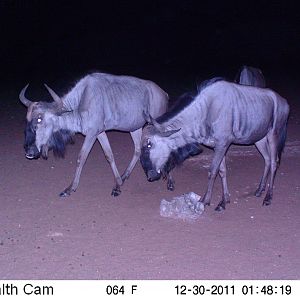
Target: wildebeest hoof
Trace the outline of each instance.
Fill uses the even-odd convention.
[[[220,212],[225,210],[226,209],[225,204],[226,203],[222,203],[218,204],[219,205],[215,208],[215,212],[216,211]]]
[[[167,189],[170,191],[174,191],[175,190],[175,186],[173,182],[168,182],[167,185]]]
[[[267,194],[263,201],[263,205],[262,203],[263,206],[267,206],[271,204],[272,197],[268,192]]]
[[[258,191],[257,191],[253,194],[257,197],[260,197],[262,194],[262,192]]]
[[[115,197],[120,195],[121,193],[121,191],[119,187],[117,187],[113,189],[111,193],[111,195]]]
[[[256,197],[260,197],[262,194],[264,190],[265,189],[257,189],[254,194]]]
[[[267,206],[271,205],[271,199],[269,199],[265,200],[267,199],[264,200],[262,205],[265,206]]]
[[[71,190],[67,189],[65,190],[58,195],[61,197],[65,197],[70,196],[71,192]]]

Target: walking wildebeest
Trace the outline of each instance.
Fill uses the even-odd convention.
[[[149,182],[157,180],[163,175],[169,172],[176,164],[184,159],[185,150],[195,146],[199,143],[214,149],[214,156],[209,170],[208,185],[205,195],[201,201],[206,205],[210,204],[214,182],[218,171],[222,180],[223,196],[221,201],[216,208],[217,211],[223,210],[230,199],[227,185],[225,155],[230,145],[234,144],[249,145],[254,143],[265,160],[265,168],[258,188],[254,194],[259,197],[265,189],[269,173],[270,171],[270,180],[268,189],[262,205],[271,205],[275,173],[280,160],[286,139],[287,123],[289,112],[289,106],[286,100],[272,90],[236,84],[221,80],[212,79],[204,84],[199,94],[189,103],[173,114],[164,115],[155,120],[145,111],[145,116],[149,124],[144,129],[142,137],[142,152],[140,160]]]
[[[261,70],[260,69],[248,66],[243,66],[239,71],[237,75],[236,74],[235,82],[243,85],[247,85],[259,87],[264,88],[266,87],[266,84],[265,79]]]
[[[86,136],[78,157],[77,166],[75,176],[70,186],[63,191],[59,196],[67,196],[77,189],[83,166],[94,143],[98,139],[114,174],[116,184],[112,191],[112,196],[118,196],[121,192],[120,187],[131,173],[140,155],[140,147],[142,132],[142,126],[146,123],[142,112],[146,110],[157,117],[164,113],[168,103],[168,94],[153,82],[129,76],[117,76],[101,73],[92,73],[83,78],[65,95],[61,98],[50,88],[45,85],[54,100],[52,103],[44,102],[32,102],[25,97],[27,86],[20,92],[20,99],[23,104],[28,107],[24,146],[27,158],[31,159],[40,157],[47,158],[48,150],[52,150],[56,156],[64,156],[66,144],[70,142],[74,133],[81,133]],[[134,154],[130,163],[122,176],[118,172],[110,144],[106,134],[106,130],[117,130],[130,132],[134,145]],[[172,189],[173,181],[169,175],[168,180],[168,188]]]

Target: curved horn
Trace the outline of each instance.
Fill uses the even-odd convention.
[[[159,134],[163,137],[168,137],[181,130],[181,128],[178,129],[165,131]]]
[[[33,101],[31,101],[25,97],[25,92],[29,85],[28,83],[21,91],[19,95],[19,98],[22,103],[27,107],[29,107],[32,102]]]
[[[44,85],[54,100],[54,101],[60,105],[62,105],[62,102],[60,97],[46,84],[44,84]]]

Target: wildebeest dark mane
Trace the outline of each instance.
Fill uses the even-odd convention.
[[[190,91],[192,92],[187,92],[181,95],[174,103],[169,109],[166,113],[156,119],[157,122],[160,123],[167,121],[176,115],[191,103],[192,103],[197,94],[197,91]]]
[[[166,113],[156,119],[157,122],[161,124],[171,119],[191,104],[199,93],[207,87],[216,82],[225,79],[222,77],[214,77],[214,78],[201,82],[197,87],[197,91],[193,91],[187,92],[181,95],[170,108]]]
[[[90,69],[86,72],[81,72],[72,76],[72,78],[67,80],[67,83],[63,84],[61,88],[61,91],[64,96],[68,94],[71,90],[73,90],[78,83],[83,79],[89,76],[93,76],[96,74],[103,73],[108,74],[98,69]]]
[[[198,94],[207,87],[219,81],[226,80],[224,77],[216,77],[206,80],[202,81],[199,85],[197,85]]]
[[[62,129],[53,133],[49,140],[48,147],[49,145],[49,150],[53,150],[54,156],[57,157],[64,158],[66,150],[66,145],[68,144],[72,144],[74,143],[74,139],[73,138],[74,134],[71,131]]]
[[[49,102],[43,101],[38,102],[38,106],[41,107],[46,110],[51,109],[53,109],[54,104],[55,106],[55,101],[54,103],[53,100]]]
[[[162,170],[164,178],[174,167],[181,165],[187,158],[188,158],[199,154],[203,152],[203,149],[202,149],[200,144],[196,143],[189,143],[191,144],[187,144],[184,146],[176,149],[171,152],[167,161],[164,166],[163,170]]]

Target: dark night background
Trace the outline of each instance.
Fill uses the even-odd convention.
[[[154,80],[171,94],[170,86],[180,92],[194,86],[197,81],[215,76],[223,76],[232,80],[240,66],[244,64],[261,68],[268,80],[290,77],[295,78],[299,65],[300,43],[300,19],[296,2],[280,1],[156,1],[83,1],[79,4],[74,1],[0,0],[0,26],[1,38],[0,57],[1,89],[9,87],[19,89],[29,82],[35,82],[37,87],[46,81],[61,90],[68,80],[78,79],[87,72],[97,70],[119,74],[126,74]]]

